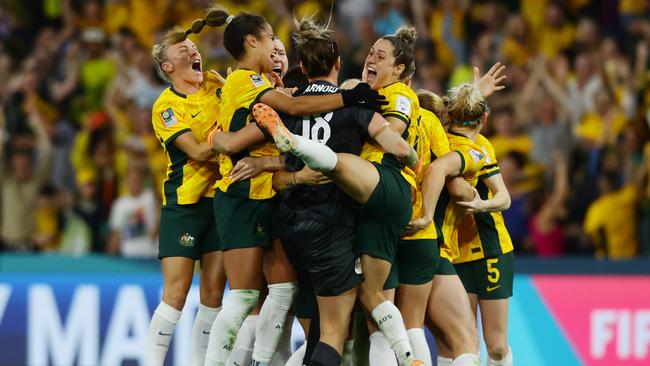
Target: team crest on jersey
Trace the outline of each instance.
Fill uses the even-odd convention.
[[[475,162],[478,162],[483,159],[484,155],[480,152],[474,149],[470,149],[469,152]]]
[[[401,95],[398,95],[396,99],[396,109],[397,111],[406,115],[409,116],[411,115],[411,101],[407,98]]]
[[[190,247],[194,246],[195,242],[195,238],[191,235],[188,233],[186,233],[180,237],[179,240],[179,244],[183,246]]]
[[[172,109],[173,108],[168,108],[161,113],[161,114],[164,124],[167,128],[174,126],[177,122],[177,120]]]
[[[256,88],[261,86],[265,84],[265,82],[262,77],[258,74],[253,74],[249,76],[253,84]]]

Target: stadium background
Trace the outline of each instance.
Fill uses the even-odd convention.
[[[512,196],[512,206],[504,215],[519,258],[510,318],[510,342],[519,365],[650,365],[650,186],[648,176],[650,164],[650,75],[648,69],[650,38],[650,6],[645,0],[517,0],[495,1],[445,0],[338,0],[334,6],[331,23],[343,52],[342,78],[359,77],[364,58],[378,36],[392,33],[403,23],[415,24],[419,33],[415,85],[438,93],[471,78],[471,66],[478,65],[484,71],[497,60],[507,64],[507,89],[489,98],[492,114],[486,132],[495,146],[505,181]],[[0,4],[0,286],[0,365],[107,365],[134,364],[143,359],[147,322],[159,297],[161,281],[156,253],[159,186],[165,174],[166,158],[151,129],[151,105],[165,85],[155,75],[149,54],[151,45],[171,25],[189,26],[213,1],[129,0],[3,0]],[[327,0],[235,0],[218,2],[234,13],[244,10],[265,15],[291,54],[291,18],[315,14],[325,21],[329,18],[331,2]],[[221,30],[214,28],[196,37],[206,65],[221,71],[235,64],[221,45]],[[188,340],[180,326],[169,363],[182,366]],[[194,288],[186,309],[191,309],[198,297]]]

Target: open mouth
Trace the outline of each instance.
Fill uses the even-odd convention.
[[[281,75],[282,71],[282,66],[278,64],[275,64],[272,69],[273,72],[279,75]]]
[[[377,76],[377,72],[374,66],[368,66],[366,69],[367,80],[368,82],[375,81]]]
[[[201,72],[201,60],[199,59],[197,59],[192,61],[192,69],[197,72]]]

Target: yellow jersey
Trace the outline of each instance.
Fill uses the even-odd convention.
[[[416,93],[408,86],[401,82],[395,82],[379,90],[379,94],[384,96],[388,104],[382,107],[381,113],[384,118],[392,117],[397,118],[405,123],[407,127],[402,137],[412,146],[415,146],[418,138],[417,119],[420,109],[418,99]],[[417,188],[415,172],[401,163],[391,154],[386,153],[377,142],[370,140],[363,145],[360,157],[369,161],[395,167],[401,170],[401,174],[405,179],[413,188]]]
[[[418,141],[415,148],[422,163],[422,168],[420,174],[416,177],[419,188],[422,182],[423,176],[429,164],[439,157],[444,155],[450,151],[449,141],[441,122],[435,114],[421,107],[417,121],[418,133]],[[403,238],[403,240],[437,239],[439,235],[440,228],[436,226],[434,221],[430,225],[414,234]],[[413,207],[412,219],[416,219],[422,217],[423,213],[423,202],[421,189],[417,190]]]
[[[260,75],[251,70],[239,69],[229,74],[222,90],[221,97],[220,114],[218,120],[218,126],[225,132],[237,132],[251,122],[251,111],[254,104],[266,93],[274,88],[265,75]],[[221,178],[216,184],[216,188],[227,194],[255,200],[263,200],[272,198],[276,194],[272,186],[272,172],[263,172],[255,177],[234,183],[230,180],[230,173],[238,161],[245,157],[279,156],[280,154],[274,143],[265,142],[259,145],[251,147],[231,156],[223,154],[219,155],[219,163]]]
[[[452,262],[457,263],[464,263],[511,252],[513,248],[512,242],[504,222],[502,212],[485,212],[462,216],[455,228],[459,254]],[[485,164],[478,174],[478,180],[476,187],[482,200],[492,199],[492,194],[483,180],[500,173],[494,149],[488,139],[479,134],[476,140],[476,144],[481,147],[482,151],[485,155]]]
[[[449,141],[451,151],[458,154],[461,159],[461,167],[457,176],[459,176],[463,178],[475,187],[478,181],[478,176],[485,164],[486,157],[481,147],[469,138],[450,130],[447,134]],[[440,255],[450,260],[459,257],[458,236],[458,232],[456,228],[464,214],[457,206],[451,203],[450,197],[446,194],[446,200],[439,200],[436,206],[436,215],[438,218],[438,223],[442,228],[443,243],[440,244]]]
[[[168,160],[166,177],[162,186],[162,205],[173,204],[183,205],[197,203],[201,197],[214,197],[214,191],[212,187],[218,178],[217,157],[207,162],[201,162],[192,160],[180,149],[174,143],[175,139],[187,132],[192,132],[199,142],[205,142],[211,130],[216,126],[217,116],[219,112],[218,86],[206,72],[204,81],[198,91],[190,95],[185,95],[178,92],[171,87],[163,91],[154,104],[152,111],[152,122],[155,134],[165,150]]]

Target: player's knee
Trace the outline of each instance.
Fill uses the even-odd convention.
[[[210,307],[218,307],[221,305],[223,296],[223,290],[215,287],[211,287],[207,285],[201,284],[200,289],[200,300],[201,304]]]
[[[489,357],[494,360],[502,360],[507,356],[509,352],[509,348],[505,340],[495,340],[488,343],[486,338],[486,345]]]
[[[172,285],[165,286],[163,297],[163,301],[178,310],[182,309],[185,303],[188,291],[189,291],[189,286],[179,281],[171,284]]]

